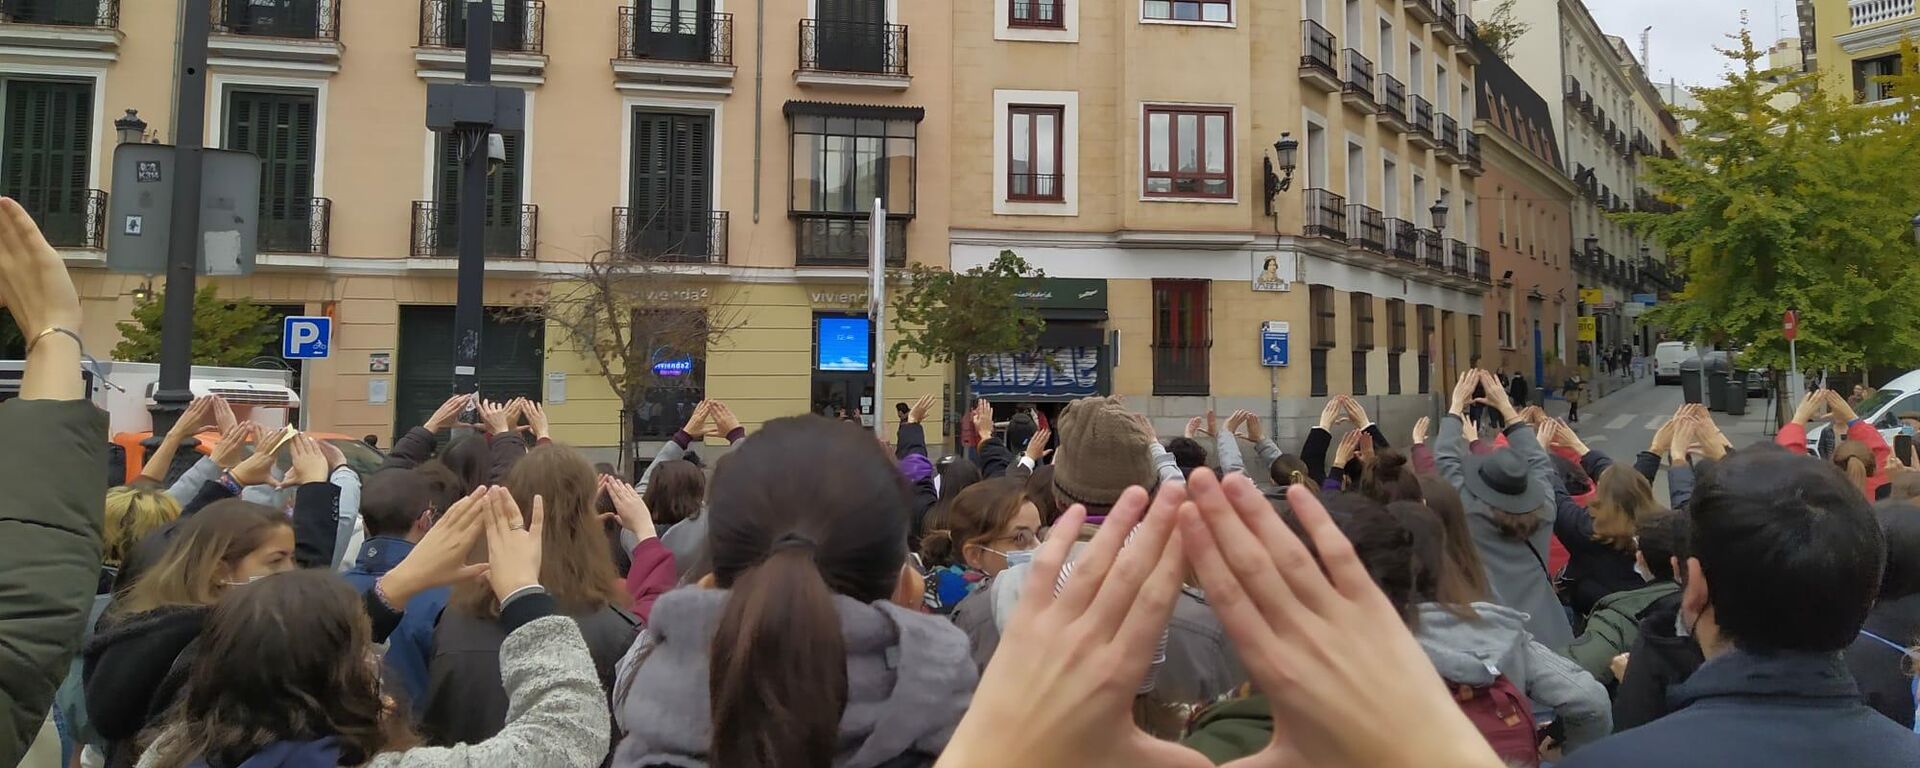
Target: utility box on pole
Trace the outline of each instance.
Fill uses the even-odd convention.
[[[168,144],[119,144],[113,157],[113,190],[109,208],[107,264],[111,272],[157,274],[165,273],[172,231],[173,175],[176,169],[176,148]],[[214,276],[246,276],[254,271],[257,255],[261,159],[251,152],[200,148],[203,163],[199,205],[196,274]]]

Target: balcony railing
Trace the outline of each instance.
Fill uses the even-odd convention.
[[[341,0],[213,0],[211,7],[213,32],[245,36],[335,41],[339,38]]]
[[[120,0],[0,0],[0,20],[9,23],[101,28],[112,29],[118,26]]]
[[[1346,216],[1350,243],[1363,250],[1383,254],[1386,250],[1386,221],[1380,211],[1363,205],[1354,204],[1347,207]]]
[[[866,267],[869,262],[871,228],[866,214],[848,214],[797,212],[792,214],[796,222],[796,262],[799,266]],[[906,262],[906,219],[889,218],[886,222],[886,262],[889,267],[904,267]]]
[[[1368,58],[1356,50],[1349,48],[1344,51],[1345,71],[1343,94],[1361,99],[1369,103],[1373,103],[1376,90],[1374,66]]]
[[[672,9],[657,6],[645,11],[631,6],[619,7],[619,55],[623,60],[651,59],[719,64],[732,64],[733,18],[731,13],[678,12]]]
[[[612,213],[611,251],[615,256],[642,261],[676,263],[726,263],[729,225],[729,212],[696,210],[686,211],[665,210],[652,212],[626,207],[614,207]]]
[[[1426,268],[1441,272],[1446,272],[1446,260],[1445,247],[1440,233],[1434,230],[1423,229],[1418,231],[1419,261]]]
[[[804,19],[799,26],[800,69],[810,71],[860,73],[904,77],[909,76],[908,29],[905,25]]]
[[[106,222],[108,218],[108,193],[98,189],[64,190],[11,189],[4,192],[15,198],[40,227],[48,243],[57,248],[70,248],[97,250],[104,248]]]
[[[331,201],[326,198],[301,198],[297,199],[272,199],[263,201],[258,233],[260,251],[270,253],[329,254],[330,243]]]
[[[1303,197],[1305,205],[1305,223],[1301,234],[1307,237],[1317,237],[1343,241],[1347,238],[1345,198],[1324,189],[1307,189]]]
[[[1419,256],[1419,231],[1413,222],[1395,218],[1386,218],[1384,222],[1386,253],[1392,259],[1410,264],[1417,263]]]
[[[1473,166],[1479,166],[1482,160],[1481,147],[1481,140],[1478,134],[1472,131],[1463,130],[1460,135],[1461,139],[1461,155]]]
[[[1851,26],[1858,27],[1870,25],[1914,15],[1916,10],[1915,0],[1852,0],[1849,4],[1849,13]]]
[[[487,206],[483,240],[484,252],[487,258],[532,259],[536,257],[537,241],[538,206],[531,204],[500,206],[490,202]],[[415,201],[412,206],[411,256],[425,258],[457,256],[459,239],[457,204],[449,202]]]
[[[1472,255],[1471,250],[1467,243],[1456,239],[1448,241],[1449,249],[1448,265],[1450,274],[1462,277],[1472,277]]]
[[[1455,0],[1436,0],[1435,4],[1437,13],[1437,17],[1434,29],[1436,37],[1440,42],[1450,45],[1460,45],[1463,41],[1460,35],[1459,16]]]
[[[1441,114],[1438,118],[1438,124],[1435,132],[1442,152],[1451,153],[1458,153],[1459,131],[1457,122],[1451,115]]]
[[[1383,118],[1392,121],[1405,122],[1407,114],[1407,96],[1404,84],[1392,75],[1382,74],[1378,77],[1380,84],[1380,103],[1384,111]]]
[[[1032,202],[1058,202],[1064,200],[1063,174],[1053,173],[1019,173],[1009,172],[1008,177],[1008,199],[1013,201]]]
[[[1471,248],[1473,261],[1472,266],[1472,276],[1475,281],[1484,285],[1492,285],[1490,254],[1485,248]]]
[[[1432,136],[1433,132],[1434,115],[1431,103],[1423,97],[1417,95],[1412,97],[1413,108],[1412,113],[1412,122],[1414,131]]]
[[[1311,19],[1302,20],[1302,54],[1300,64],[1302,71],[1311,70],[1323,73],[1329,77],[1338,77],[1336,61],[1336,37],[1324,27]]]
[[[542,0],[493,0],[492,49],[496,51],[536,54],[543,52],[545,4]],[[466,40],[466,16],[468,3],[463,0],[421,0],[419,47],[431,48],[463,48]]]

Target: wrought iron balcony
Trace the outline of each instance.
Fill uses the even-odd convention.
[[[1008,172],[1008,197],[1009,201],[1030,202],[1058,202],[1064,200],[1064,174],[1056,173],[1024,173]]]
[[[1306,189],[1303,196],[1305,207],[1305,221],[1302,231],[1303,236],[1314,237],[1343,241],[1347,239],[1345,198],[1324,189]]]
[[[1470,130],[1461,130],[1461,155],[1464,161],[1462,172],[1469,176],[1481,176],[1485,173],[1481,149],[1481,140],[1478,134]]]
[[[28,189],[6,189],[3,193],[15,198],[40,227],[47,242],[57,248],[100,250],[104,248],[106,223],[108,216],[108,193],[95,189],[71,190]]]
[[[1439,114],[1435,131],[1438,142],[1438,150],[1444,157],[1457,158],[1459,150],[1459,128],[1455,118],[1447,114]]]
[[[1419,262],[1428,269],[1444,273],[1447,267],[1445,248],[1441,234],[1437,231],[1429,229],[1418,230]]]
[[[1407,94],[1404,84],[1390,74],[1381,74],[1378,78],[1380,85],[1379,103],[1381,107],[1379,115],[1382,123],[1403,134],[1412,131],[1413,127],[1408,117],[1407,106]]]
[[[1386,221],[1379,210],[1362,205],[1354,204],[1347,207],[1346,216],[1350,245],[1360,250],[1380,254],[1386,252],[1387,244]]]
[[[1412,132],[1409,137],[1409,142],[1423,149],[1433,149],[1439,146],[1434,130],[1434,113],[1431,103],[1422,96],[1412,96]]]
[[[0,0],[0,20],[9,23],[109,29],[118,28],[120,0]]]
[[[493,0],[492,49],[496,51],[535,54],[543,52],[545,4],[543,0]],[[463,0],[421,0],[419,46],[425,48],[463,48],[466,40],[466,16],[468,3]]]
[[[1343,101],[1363,113],[1372,114],[1378,109],[1374,97],[1376,90],[1376,81],[1373,63],[1358,51],[1350,48],[1343,51],[1345,63],[1345,74],[1342,95]]]
[[[628,60],[651,59],[728,65],[732,63],[733,41],[733,17],[731,13],[699,12],[680,12],[668,7],[657,6],[644,10],[629,5],[619,9],[619,58]]]
[[[1386,253],[1392,260],[1413,264],[1419,261],[1419,230],[1413,222],[1396,218],[1386,218],[1384,223]]]
[[[1302,40],[1301,44],[1300,75],[1303,80],[1322,91],[1329,92],[1340,90],[1342,86],[1338,66],[1336,37],[1324,27],[1309,18],[1301,22]]]
[[[330,246],[331,200],[324,198],[288,198],[263,200],[258,229],[260,251],[269,253],[328,254]]]
[[[611,251],[616,257],[651,262],[676,263],[726,263],[729,225],[729,213],[724,211],[678,210],[647,211],[628,207],[613,207],[612,212]]]
[[[1414,20],[1423,23],[1430,23],[1439,20],[1439,14],[1431,0],[1402,0],[1403,6],[1407,12]]]
[[[1483,285],[1492,285],[1490,253],[1485,248],[1471,248],[1473,261],[1472,265],[1473,271],[1473,280]]]
[[[1440,43],[1448,45],[1461,45],[1464,41],[1461,35],[1458,10],[1454,0],[1435,0],[1437,18],[1433,27],[1434,36]]]
[[[807,71],[870,74],[897,77],[909,77],[908,29],[905,25],[802,19],[799,29],[800,70]]]
[[[532,259],[536,257],[537,241],[538,206],[531,204],[501,206],[490,201],[486,208],[483,242],[485,255],[489,258]],[[416,201],[412,204],[411,255],[419,258],[457,257],[459,236],[457,204],[450,202]]]
[[[796,263],[800,266],[848,267],[863,268],[869,264],[871,230],[868,214],[848,213],[793,212],[796,225]],[[886,262],[889,267],[904,267],[906,262],[906,219],[890,218],[886,221]]]
[[[1448,262],[1449,272],[1455,276],[1471,278],[1472,274],[1472,255],[1470,247],[1463,241],[1455,239],[1448,241],[1449,251]]]
[[[213,32],[245,36],[327,41],[337,41],[339,37],[341,0],[213,0],[211,7]]]

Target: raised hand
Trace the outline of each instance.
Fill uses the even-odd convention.
[[[1273,739],[1262,753],[1229,765],[1246,767],[1323,766],[1500,765],[1483,738],[1461,712],[1428,659],[1318,499],[1304,487],[1289,488],[1287,501],[1318,555],[1317,560],[1244,474],[1218,481],[1210,470],[1195,470],[1186,489],[1190,500],[1179,512],[1183,548],[1257,690],[1269,697],[1275,724]]]
[[[715,429],[719,436],[725,438],[741,426],[740,420],[723,401],[711,401],[710,417]]]
[[[244,422],[225,432],[217,446],[213,449],[211,457],[218,466],[225,470],[232,470],[247,457],[247,446],[259,441],[263,429],[255,422]]]
[[[1422,416],[1415,423],[1411,436],[1412,444],[1421,445],[1425,443],[1430,430],[1430,417]]]
[[[19,330],[29,342],[39,339],[42,332],[49,328],[62,328],[78,332],[82,314],[76,290],[58,253],[50,246],[33,220],[20,204],[11,198],[0,198],[0,306],[6,307],[13,317]]]
[[[267,484],[271,478],[271,469],[276,460],[277,451],[269,451],[269,441],[263,436],[256,439],[256,450],[227,471],[235,481],[246,486]]]
[[[1474,443],[1478,442],[1480,438],[1477,425],[1473,420],[1462,418],[1462,437],[1470,447]]]
[[[924,422],[936,403],[936,399],[932,394],[920,396],[911,406],[905,423],[919,424]]]
[[[1343,401],[1346,418],[1357,428],[1363,429],[1372,423],[1365,409],[1358,400],[1342,394],[1341,399]]]
[[[477,402],[480,417],[488,432],[495,435],[507,432],[510,428],[514,413],[510,405],[482,399]]]
[[[1546,422],[1537,429],[1536,437],[1541,447],[1550,449],[1558,440],[1560,427],[1557,422]]]
[[[1234,414],[1234,420],[1238,422],[1237,426],[1230,426],[1234,431],[1237,437],[1251,443],[1259,443],[1264,439],[1264,435],[1259,417],[1250,411],[1240,410]]]
[[[1345,415],[1339,397],[1329,400],[1323,409],[1318,425],[1322,430],[1331,431],[1333,427]]]
[[[518,590],[540,584],[542,553],[541,537],[544,527],[544,499],[538,495],[533,498],[531,515],[525,519],[531,522],[523,525],[522,514],[509,489],[496,486],[488,492],[485,501],[488,505],[485,532],[490,566],[487,576],[497,599],[504,600]]]
[[[641,541],[656,537],[657,530],[649,509],[641,496],[634,488],[618,478],[608,475],[601,475],[599,482],[601,491],[609,496],[621,526],[632,533]]]
[[[176,421],[169,431],[169,439],[176,441],[195,434],[205,427],[214,411],[214,401],[218,396],[202,396],[195,399]]]
[[[1574,429],[1564,421],[1557,419],[1551,419],[1547,422],[1555,426],[1555,443],[1566,447],[1583,457],[1591,451]]]
[[[1051,429],[1040,429],[1032,437],[1026,446],[1024,454],[1027,459],[1037,464],[1050,450],[1046,448],[1051,438]]]
[[[1449,413],[1464,416],[1468,405],[1474,401],[1474,391],[1481,386],[1482,381],[1480,377],[1484,372],[1476,369],[1463,372],[1458,379],[1451,396]]]
[[[992,406],[987,400],[981,399],[971,413],[971,417],[978,439],[982,443],[992,438],[994,430]]]
[[[1818,416],[1822,409],[1827,403],[1830,390],[1820,389],[1808,393],[1796,409],[1793,419],[1793,422],[1804,426]]]
[[[1204,429],[1202,433],[1210,437],[1218,436],[1219,432],[1219,424],[1216,412],[1213,408],[1209,408],[1204,414],[1203,419],[1203,425]]]
[[[1196,416],[1189,419],[1186,424],[1183,433],[1184,437],[1188,439],[1195,439],[1202,431],[1201,417]]]
[[[465,412],[473,402],[475,396],[471,394],[458,394],[452,396],[442,403],[422,427],[430,432],[437,432],[441,430],[450,428],[456,424],[461,414]]]
[[[1375,456],[1374,446],[1371,433],[1363,430],[1356,430],[1353,434],[1359,435],[1357,442],[1357,455],[1363,462],[1371,463]]]
[[[315,439],[315,443],[327,461],[329,469],[329,479],[332,472],[348,464],[344,454],[338,446],[328,440],[320,439]]]
[[[1507,425],[1518,422],[1518,415],[1513,407],[1507,391],[1493,374],[1484,370],[1479,370],[1478,374],[1484,395],[1480,400],[1500,414]]]
[[[550,421],[541,404],[523,398],[520,410],[521,414],[526,420],[533,435],[537,439],[551,439],[551,433]]]
[[[326,455],[321,449],[315,439],[303,433],[295,436],[286,446],[291,459],[291,466],[278,484],[278,488],[296,488],[301,485],[309,483],[327,482],[330,474],[330,468]],[[236,480],[240,479],[236,471]]]
[[[1335,453],[1334,467],[1343,467],[1354,457],[1358,450],[1360,436],[1366,433],[1359,430],[1354,430],[1346,433],[1342,438]]]
[[[1689,450],[1695,439],[1695,420],[1691,418],[1675,419],[1668,455],[1671,462],[1676,465],[1684,464],[1687,460]]]
[[[1824,391],[1829,408],[1834,417],[1836,423],[1844,425],[1850,423],[1859,417],[1854,408],[1844,397],[1829,389]]]
[[[466,559],[484,530],[486,510],[482,502],[491,488],[483,485],[456,502],[436,520],[434,524],[401,562],[379,580],[379,590],[393,608],[403,608],[410,597],[423,591],[482,576],[490,569],[487,563],[468,565]]]

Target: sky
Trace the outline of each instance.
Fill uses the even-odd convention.
[[[1586,0],[1589,10],[1604,32],[1627,40],[1638,58],[1640,31],[1651,24],[1651,80],[1663,83],[1671,78],[1685,85],[1707,85],[1718,81],[1731,62],[1712,49],[1716,46],[1727,47],[1732,42],[1726,37],[1739,31],[1741,10],[1747,10],[1756,47],[1763,49],[1780,37],[1798,35],[1794,0]]]

